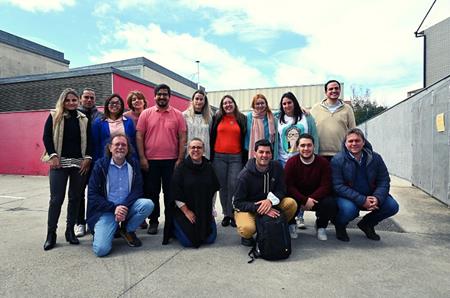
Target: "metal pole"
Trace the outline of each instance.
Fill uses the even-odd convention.
[[[194,61],[197,63],[197,90],[200,90],[200,67],[199,69],[200,61],[198,60]]]

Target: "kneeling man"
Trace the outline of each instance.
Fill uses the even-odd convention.
[[[118,134],[112,137],[106,149],[106,156],[96,162],[89,182],[87,220],[90,230],[94,232],[93,249],[94,253],[99,257],[107,255],[111,251],[113,238],[116,231],[119,227],[119,233],[131,247],[137,247],[142,245],[141,241],[136,237],[135,231],[147,216],[153,211],[154,205],[151,200],[143,198],[143,181],[139,165],[136,161],[131,159],[131,150],[127,137],[122,134]]]
[[[276,161],[272,161],[272,146],[269,140],[260,140],[255,143],[255,157],[249,160],[244,168],[240,173],[238,177],[237,187],[233,199],[233,203],[235,211],[235,219],[238,232],[241,237],[241,243],[246,246],[252,246],[254,242],[253,236],[256,232],[255,215],[258,214],[263,215],[265,214],[272,217],[278,217],[283,210],[289,222],[294,216],[297,209],[297,205],[294,199],[285,197],[286,191],[282,166]]]
[[[399,205],[389,193],[390,185],[390,178],[385,164],[381,156],[372,150],[372,146],[365,138],[363,132],[359,129],[355,128],[348,131],[345,137],[342,151],[333,157],[331,164],[332,166],[332,180],[334,190],[338,197],[337,200],[339,210],[336,220],[336,238],[342,241],[349,241],[346,229],[347,224],[359,215],[360,210],[371,211],[360,220],[357,225],[365,234],[369,239],[378,241],[381,237],[375,232],[374,228],[379,222],[397,213],[399,209]]]
[[[312,136],[306,133],[300,135],[296,143],[299,153],[288,160],[285,167],[285,172],[287,191],[288,195],[293,197],[297,202],[297,204],[302,206],[304,210],[316,211],[316,220],[317,238],[320,240],[327,240],[326,229],[330,220],[334,223],[337,211],[336,201],[332,196],[331,171],[330,165],[327,159],[321,156],[314,154],[314,140]]]

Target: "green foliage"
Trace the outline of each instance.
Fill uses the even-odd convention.
[[[366,88],[351,86],[352,93],[351,100],[353,107],[356,121],[356,125],[358,125],[373,117],[387,109],[387,107],[377,104],[374,100],[372,101],[370,97],[370,89]]]

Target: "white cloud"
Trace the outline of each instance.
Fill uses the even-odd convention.
[[[24,10],[34,12],[43,12],[58,11],[62,11],[67,6],[75,6],[75,0],[8,0],[4,0],[0,2],[1,3],[8,3],[14,6],[16,6]]]
[[[120,48],[103,51],[99,57],[91,57],[91,61],[97,63],[106,62],[143,56],[161,65],[186,77],[191,77],[196,71],[196,60],[200,60],[200,84],[206,86],[208,90],[248,88],[268,85],[268,79],[257,69],[248,65],[248,63],[244,58],[231,55],[228,51],[208,42],[202,37],[194,37],[189,34],[178,34],[174,32],[163,32],[159,26],[151,23],[147,27],[130,23],[117,25],[114,29],[114,36],[117,40],[125,45]]]
[[[131,8],[137,8],[142,9],[147,8],[154,5],[157,1],[155,0],[118,0],[117,3],[118,8],[122,10],[124,9]]]
[[[93,15],[99,17],[103,17],[108,15],[108,14],[111,10],[111,5],[105,2],[100,2],[102,3],[97,3],[94,8]]]

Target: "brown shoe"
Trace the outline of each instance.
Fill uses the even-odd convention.
[[[130,247],[138,247],[142,245],[142,243],[140,239],[136,236],[135,232],[127,232],[126,229],[120,229],[119,231],[121,236],[127,243]]]

